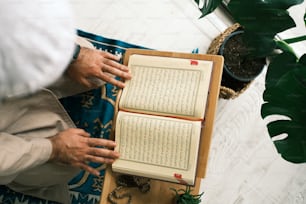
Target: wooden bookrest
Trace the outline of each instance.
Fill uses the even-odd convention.
[[[207,109],[205,115],[205,120],[203,128],[202,128],[200,145],[199,150],[199,156],[197,168],[197,174],[196,183],[193,189],[192,194],[199,194],[200,180],[205,177],[205,176],[210,146],[212,135],[213,127],[219,94],[220,87],[223,68],[223,57],[218,55],[210,55],[202,54],[199,59],[213,61],[213,66],[211,82],[208,96]],[[151,187],[150,191],[146,193],[142,193],[136,188],[131,188],[130,192],[132,196],[132,204],[139,204],[148,203],[169,204],[171,202],[175,193],[169,189],[172,188],[180,189],[181,188],[185,189],[184,185],[176,184],[152,179],[150,183]],[[133,54],[151,55],[171,57],[194,59],[193,54],[185,53],[169,52],[139,49],[127,49],[125,53],[124,64],[127,65],[128,63],[129,56]],[[108,195],[116,188],[115,177],[115,173],[111,171],[110,165],[106,170],[100,204],[105,204],[109,203],[107,199]],[[118,204],[127,202],[126,198],[118,201]]]

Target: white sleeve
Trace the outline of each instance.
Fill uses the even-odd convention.
[[[52,146],[51,142],[47,139],[43,138],[32,138],[27,140],[21,137],[16,136],[1,132],[0,133],[0,142],[1,146],[0,151],[0,184],[8,184],[21,172],[32,167],[42,164],[48,161],[51,155],[52,151]]]

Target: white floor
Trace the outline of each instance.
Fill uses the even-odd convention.
[[[201,190],[205,192],[203,198],[203,203],[218,204],[306,204],[306,164],[291,164],[280,158],[275,149],[266,130],[265,123],[260,116],[260,109],[262,102],[262,93],[264,89],[264,72],[252,84],[250,88],[238,98],[233,100],[226,100],[220,99],[217,112],[207,174],[206,178],[202,180]],[[115,1],[111,0],[69,0],[77,14],[76,22],[79,29],[101,35],[105,37],[117,39],[155,49],[162,50],[190,52],[198,47],[200,53],[205,53],[212,39],[225,29],[231,24],[222,15],[220,10],[204,19],[197,19],[201,15],[192,0],[156,0],[152,1],[130,0]],[[290,36],[294,33],[306,33],[301,19],[305,11],[306,3],[290,11],[301,20],[296,21],[300,28],[281,34],[282,37]],[[302,53],[306,51],[306,44],[296,44],[297,52]]]

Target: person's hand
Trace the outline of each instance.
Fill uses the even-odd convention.
[[[61,132],[54,136],[49,138],[52,144],[53,148],[52,155],[51,153],[50,161],[53,161],[57,163],[66,164],[81,168],[93,174],[98,176],[100,174],[99,171],[89,166],[88,162],[104,163],[108,164],[112,163],[119,157],[119,153],[112,150],[116,145],[114,141],[105,139],[97,138],[90,138],[88,133],[81,129],[71,128]]]
[[[129,74],[129,69],[125,66],[117,62],[121,59],[117,56],[107,52],[94,49],[87,48],[82,46],[78,58],[69,65],[67,72],[70,77],[78,82],[83,85],[89,88],[93,88],[97,87],[97,84],[90,80],[94,78],[99,79],[112,84],[121,88],[125,87],[124,86],[124,82],[118,80],[113,76],[117,76],[124,80],[132,78],[130,72]]]

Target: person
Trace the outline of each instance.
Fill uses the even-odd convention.
[[[100,86],[104,83],[108,82],[122,88],[125,84],[112,76],[117,76],[123,79],[131,79],[127,67],[118,63],[119,58],[114,55],[83,46],[75,46],[76,37],[72,13],[67,2],[62,0],[46,1],[37,0],[27,1],[18,1],[2,0],[0,4],[0,25],[4,28],[0,34],[1,38],[0,47],[0,153],[0,185],[5,185],[14,191],[61,203],[70,203],[69,199],[67,182],[82,169],[99,176],[99,171],[89,166],[87,162],[112,163],[120,154],[112,150],[116,144],[110,140],[93,138],[85,131],[77,128],[59,102],[59,98]],[[73,54],[75,59],[71,60]]]

